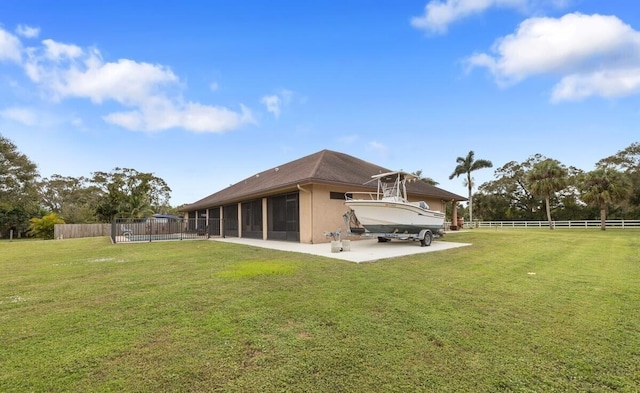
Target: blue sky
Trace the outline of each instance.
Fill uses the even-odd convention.
[[[41,175],[86,176],[120,166],[153,173],[172,187],[172,206],[193,202],[256,173],[324,149],[339,151],[396,170],[421,170],[447,190],[466,196],[462,178],[449,180],[457,158],[474,149],[476,158],[492,160],[495,169],[512,160],[520,162],[537,153],[588,171],[596,162],[639,140],[637,128],[640,118],[640,17],[635,2],[624,0],[389,0],[293,1],[125,1],[95,2],[22,0],[0,4],[0,132],[37,164]],[[493,168],[473,173],[476,185],[493,179]]]

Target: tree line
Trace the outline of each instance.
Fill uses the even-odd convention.
[[[492,161],[476,158],[473,151],[455,160],[457,164],[449,179],[464,175],[464,183],[468,190],[468,207],[459,206],[462,215],[469,220],[497,221],[510,220],[547,220],[552,225],[553,220],[573,220],[600,219],[604,230],[606,218],[619,219],[640,219],[640,143],[634,143],[611,156],[603,158],[595,163],[596,169],[587,172],[539,154],[534,154],[522,162],[511,161],[496,169],[493,180],[480,185],[474,194],[472,172],[493,167]],[[171,189],[164,180],[151,173],[140,172],[131,168],[114,168],[111,172],[94,171],[90,177],[74,177],[55,174],[48,178],[41,178],[35,164],[25,155],[20,152],[15,144],[0,134],[0,236],[5,238],[10,230],[22,235],[30,228],[50,228],[55,223],[87,223],[110,222],[115,218],[143,218],[155,213],[174,213],[178,210],[169,205]],[[423,178],[427,183],[438,184],[429,178]]]
[[[521,162],[511,161],[496,169],[494,173],[495,180],[481,184],[475,194],[471,195],[471,171],[492,166],[488,160],[478,168],[473,168],[473,151],[470,163],[459,157],[459,165],[451,176],[466,173],[469,190],[469,218],[487,221],[520,220],[547,220],[552,230],[554,220],[576,220],[597,219],[601,220],[601,229],[606,229],[606,219],[640,219],[640,143],[633,143],[611,156],[603,158],[595,163],[595,169],[587,172],[571,166],[568,167],[557,160],[536,154]],[[475,217],[470,214],[475,211]]]
[[[0,135],[0,237],[6,237],[11,230],[18,236],[25,234],[30,228],[34,234],[44,234],[44,237],[53,237],[53,223],[91,223],[110,222],[115,218],[136,218],[147,217],[154,213],[171,213],[176,211],[169,204],[171,189],[164,180],[151,173],[140,172],[134,169],[116,167],[111,172],[94,171],[90,177],[74,177],[55,174],[48,178],[41,178],[35,164],[25,155],[21,153],[12,141]]]

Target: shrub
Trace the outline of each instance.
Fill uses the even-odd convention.
[[[54,239],[54,230],[55,224],[63,224],[66,222],[55,213],[51,213],[46,215],[41,218],[31,218],[30,221],[29,231],[33,236],[44,239]]]

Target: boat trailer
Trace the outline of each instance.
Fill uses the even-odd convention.
[[[348,235],[355,235],[367,238],[377,238],[379,242],[388,242],[393,239],[402,240],[407,240],[420,241],[421,247],[430,246],[434,238],[442,236],[442,232],[434,233],[429,229],[424,228],[417,233],[398,232],[388,233],[379,233],[367,232],[364,228],[357,226],[354,227],[350,224],[358,224],[355,215],[353,211],[348,211],[343,216]],[[336,233],[332,232],[325,233],[326,236],[334,236],[340,233],[340,230]]]

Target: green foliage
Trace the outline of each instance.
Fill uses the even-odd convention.
[[[28,228],[28,218],[38,213],[39,209],[36,182],[38,176],[37,167],[28,157],[17,150],[17,146],[8,139],[0,135],[0,235],[5,235],[11,229],[20,232]]]
[[[29,233],[38,238],[47,239],[54,239],[54,232],[55,224],[63,224],[66,222],[60,218],[56,213],[50,213],[40,218],[31,218],[30,220]]]
[[[457,217],[460,218],[468,217],[468,210],[465,206],[460,203],[457,203]],[[446,217],[452,217],[453,211],[452,213],[453,204],[449,203],[447,203],[445,207],[445,213]]]
[[[555,200],[558,204],[554,204],[554,199],[552,199],[553,212],[555,220],[585,220],[596,219],[598,216],[598,209],[584,203],[574,191],[563,195],[558,195]],[[621,219],[625,217],[614,216],[617,219]]]
[[[21,208],[16,208],[9,210],[7,210],[0,208],[0,235],[3,237],[8,237],[8,232],[12,230],[14,231],[14,237],[21,237],[22,234],[27,231],[29,224],[30,213]]]
[[[581,197],[585,202],[600,209],[601,229],[606,230],[606,213],[608,208],[608,204],[613,204],[627,199],[631,190],[631,184],[626,174],[613,168],[604,166],[583,175],[580,183]]]
[[[362,264],[349,263],[321,257],[211,241],[162,242],[139,245],[112,245],[107,238],[78,239],[50,242],[4,243],[0,255],[0,391],[13,392],[526,392],[634,392],[640,384],[640,320],[637,316],[640,299],[638,254],[640,234],[639,230],[512,230],[478,230],[447,235],[449,241],[470,242],[473,246]],[[238,272],[236,280],[225,277],[224,272]]]
[[[636,142],[622,150],[611,156],[601,160],[596,164],[600,168],[607,167],[615,169],[624,173],[630,182],[630,194],[627,201],[621,201],[618,211],[618,213],[627,218],[640,219],[640,143]],[[611,213],[616,213],[614,209],[610,209]]]
[[[423,171],[421,169],[413,172],[411,173],[419,177],[421,181],[434,186],[437,186],[439,183],[430,177],[423,177],[422,175]]]
[[[150,173],[139,172],[134,169],[126,168],[115,168],[111,173],[95,172],[91,181],[102,193],[96,209],[99,219],[105,222],[111,222],[115,217],[130,218],[140,218],[145,217],[155,212],[168,210],[170,195],[171,190],[163,179],[157,177]]]
[[[535,196],[544,198],[546,210],[547,220],[549,223],[549,228],[553,230],[550,202],[551,198],[566,187],[568,183],[568,171],[559,161],[551,159],[546,159],[536,163],[526,175],[526,180],[531,193]]]
[[[92,223],[97,221],[96,210],[99,201],[102,196],[101,190],[97,187],[90,184],[88,179],[83,177],[65,177],[55,174],[48,178],[44,178],[38,184],[40,191],[42,205],[51,212],[56,213],[64,219],[66,223]]]
[[[480,185],[476,199],[480,199],[478,206],[479,213],[484,220],[490,220],[537,219],[542,218],[538,213],[539,200],[532,195],[527,186],[526,175],[528,171],[532,168],[534,164],[541,161],[543,158],[540,154],[529,157],[526,161],[519,163],[515,161],[510,161],[495,171],[496,180],[488,182]]]
[[[29,160],[27,156],[18,151],[16,145],[6,138],[0,135],[0,208],[6,209],[18,206],[24,206],[31,202],[31,198],[35,195],[35,181],[38,175],[37,168],[35,164]]]
[[[550,220],[550,212],[553,211],[557,219],[585,219],[593,217],[593,210],[579,200],[579,194],[576,188],[576,180],[581,171],[573,167],[566,167],[557,161],[545,157],[539,154],[535,154],[522,162],[511,161],[495,171],[496,180],[484,183],[479,187],[478,192],[474,197],[474,207],[483,220]],[[543,204],[550,211],[547,215],[542,208]]]
[[[516,220],[521,219],[519,215],[514,215],[514,209],[509,204],[509,199],[507,196],[488,192],[486,190],[490,189],[487,182],[486,184],[481,185],[478,192],[474,194],[473,198],[474,210],[477,220],[484,221]]]
[[[568,170],[559,161],[547,158],[535,164],[527,174],[527,178],[530,190],[533,195],[547,198],[566,187],[568,183]]]

